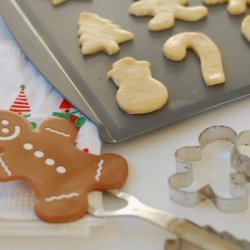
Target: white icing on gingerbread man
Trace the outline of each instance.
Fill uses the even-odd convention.
[[[20,135],[21,130],[19,126],[15,126],[14,128],[14,132],[12,134],[5,136],[6,134],[8,134],[10,132],[9,128],[5,127],[8,126],[9,125],[9,121],[4,119],[4,120],[1,121],[1,123],[4,127],[2,129],[1,127],[1,132],[5,135],[0,137],[0,141],[5,141],[12,140],[16,138]]]

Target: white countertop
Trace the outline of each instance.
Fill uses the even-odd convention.
[[[219,230],[225,230],[241,238],[250,240],[249,227],[250,229],[250,207],[245,211],[240,213],[228,214],[218,211],[210,201],[206,201],[194,207],[189,208],[178,205],[169,199],[169,191],[167,181],[168,177],[175,172],[175,161],[174,154],[175,150],[183,146],[190,145],[198,145],[198,134],[204,129],[210,126],[217,125],[225,125],[229,126],[238,132],[245,130],[250,129],[250,98],[248,97],[243,99],[221,106],[175,124],[141,136],[116,144],[104,144],[102,152],[112,152],[117,153],[125,157],[129,164],[129,175],[127,183],[122,190],[135,196],[144,203],[150,206],[164,210],[172,213],[179,217],[184,217],[202,225],[210,225]],[[132,249],[153,250],[163,250],[165,240],[169,237],[169,233],[151,224],[141,220],[133,218],[109,218],[105,224],[92,229],[88,238],[82,238],[58,237],[36,238],[0,237],[0,249],[28,250],[32,249],[41,250],[67,250],[71,249],[78,250],[87,249],[118,250]],[[0,27],[0,39],[6,32],[4,27]]]

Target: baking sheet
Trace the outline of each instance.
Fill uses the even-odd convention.
[[[194,23],[178,21],[173,29],[160,32],[150,32],[147,28],[149,17],[135,17],[129,14],[127,10],[133,0],[72,0],[57,7],[53,6],[49,0],[0,0],[0,7],[1,12],[19,43],[32,61],[51,83],[80,110],[97,123],[101,137],[104,141],[114,143],[139,135],[160,127],[168,125],[208,109],[242,97],[250,95],[249,73],[250,63],[250,49],[249,44],[242,36],[240,32],[240,25],[244,15],[238,16],[230,16],[226,10],[226,5],[208,6],[209,14],[207,18]],[[169,92],[169,101],[162,109],[152,113],[143,115],[128,115],[118,107],[115,96],[118,89],[106,75],[115,61],[126,56],[131,56],[138,60],[145,60],[150,61],[152,76],[166,85]],[[206,33],[218,46],[221,50],[226,78],[226,84],[212,87],[206,87],[201,74],[199,58],[193,53],[188,53],[186,60],[179,62],[173,62],[165,58],[162,53],[162,47],[166,40],[173,35],[184,31],[194,31]],[[94,12],[103,17],[111,20],[125,29],[134,33],[135,37],[134,41],[121,44],[121,51],[118,55],[109,56],[104,53],[99,53],[89,56],[83,56],[80,52],[77,34],[77,21],[81,11]],[[189,5],[202,4],[199,0],[192,0]]]

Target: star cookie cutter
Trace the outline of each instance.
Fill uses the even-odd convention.
[[[250,176],[250,159],[239,150],[239,146],[246,144],[250,145],[250,131],[244,132],[238,135],[234,130],[226,126],[211,126],[199,134],[199,146],[186,146],[178,149],[175,153],[177,172],[169,177],[168,181],[171,199],[178,204],[190,207],[195,205],[205,200],[210,199],[217,208],[223,212],[231,213],[244,211],[247,207],[247,199],[248,193],[246,188],[247,176]],[[231,166],[238,170],[241,169],[240,172],[230,174],[230,190],[232,197],[223,197],[217,194],[216,192],[209,183],[194,191],[189,191],[182,189],[190,186],[194,182],[192,166],[193,168],[193,162],[201,161],[201,153],[203,148],[208,144],[220,140],[227,141],[234,145],[231,155]]]

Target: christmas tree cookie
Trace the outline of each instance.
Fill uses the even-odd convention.
[[[78,26],[79,43],[81,47],[81,50],[84,55],[92,54],[100,51],[104,51],[110,55],[117,53],[120,49],[119,44],[133,39],[133,35],[132,33],[122,29],[118,25],[114,24],[109,20],[100,17],[94,13],[82,12],[79,17]]]

